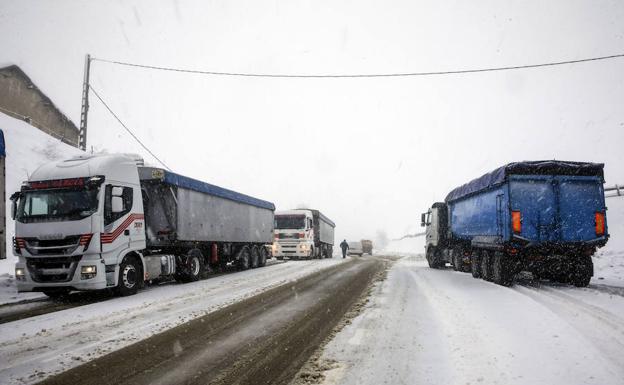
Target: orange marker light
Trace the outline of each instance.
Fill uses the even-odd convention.
[[[519,211],[512,211],[512,229],[514,233],[521,233],[522,229],[521,216],[521,212]]]
[[[596,212],[595,215],[595,229],[596,235],[604,235],[605,231],[605,217],[604,213],[600,212]]]

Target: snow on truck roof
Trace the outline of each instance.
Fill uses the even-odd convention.
[[[102,175],[106,175],[107,179],[115,181],[127,181],[132,176],[136,177],[136,161],[126,155],[116,154],[88,154],[84,153],[68,159],[47,163],[42,165],[31,174],[29,181],[40,181],[56,179],[75,178]]]
[[[146,180],[153,179],[162,181],[164,183],[204,193],[233,201],[258,207],[274,211],[276,209],[273,203],[256,198],[201,181],[177,174],[173,172],[158,168],[148,167],[139,167],[139,176],[141,180]]]
[[[564,175],[587,176],[599,176],[604,181],[603,169],[605,164],[599,163],[577,162],[569,161],[547,160],[545,161],[527,161],[510,163],[498,168],[451,191],[445,198],[445,202],[450,202],[487,189],[500,184],[506,181],[508,175]]]

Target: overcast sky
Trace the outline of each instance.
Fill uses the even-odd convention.
[[[428,77],[357,79],[294,79],[218,77],[142,70],[93,61],[91,84],[119,115],[162,160],[179,173],[272,201],[282,210],[304,205],[321,209],[337,223],[337,237],[353,239],[373,237],[380,228],[393,237],[418,230],[420,213],[456,186],[510,161],[548,159],[604,162],[607,184],[624,183],[624,59],[528,70]],[[308,74],[417,72],[528,64],[624,53],[624,4],[621,0],[423,1],[260,0],[240,1],[0,1],[0,64],[17,63],[48,96],[78,125],[84,55],[154,65],[218,71]],[[92,95],[89,119],[88,145],[111,152],[139,152],[153,162]]]

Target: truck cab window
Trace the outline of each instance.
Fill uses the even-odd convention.
[[[121,212],[114,213],[112,209],[113,187],[117,187],[119,186],[107,185],[105,189],[105,197],[104,220],[104,224],[107,225],[115,221],[120,218],[129,213],[132,208],[133,200],[133,189],[129,187],[122,187],[122,192],[121,196],[123,205],[123,208]]]

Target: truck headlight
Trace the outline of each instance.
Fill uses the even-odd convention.
[[[94,278],[97,274],[97,266],[93,265],[87,265],[81,267],[81,279],[89,279]]]
[[[25,269],[23,268],[15,268],[15,274],[16,280],[22,281],[26,280],[25,271]]]

